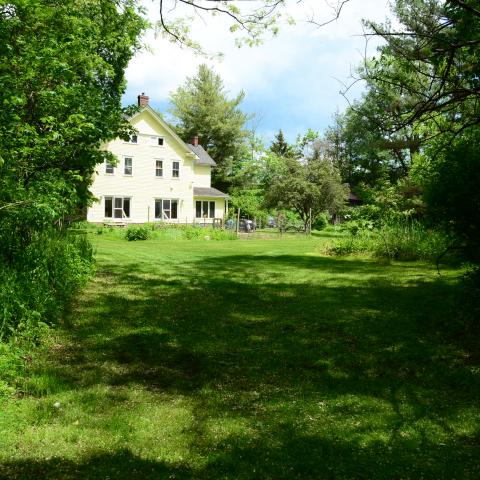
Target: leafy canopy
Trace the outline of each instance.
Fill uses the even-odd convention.
[[[271,179],[271,184],[266,194],[267,203],[272,207],[289,209],[297,213],[303,221],[306,229],[311,215],[313,221],[321,212],[337,213],[345,204],[348,197],[348,186],[342,183],[340,174],[330,158],[323,155],[321,142],[309,139],[313,132],[309,132],[305,137],[298,139],[297,151],[304,152],[304,156],[297,156],[293,158],[284,158],[280,167],[276,171]]]
[[[95,166],[109,155],[100,148],[105,141],[128,135],[130,127],[124,118],[120,102],[125,85],[124,71],[135,50],[139,47],[138,38],[145,25],[135,8],[134,1],[91,0],[54,2],[43,0],[16,0],[0,7],[0,114],[0,224],[1,250],[12,250],[19,237],[26,243],[33,232],[46,228],[85,205],[89,200],[88,186]]]

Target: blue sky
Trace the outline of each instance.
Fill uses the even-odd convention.
[[[262,46],[237,48],[224,18],[197,18],[191,22],[192,34],[208,52],[223,52],[223,60],[207,58],[196,55],[191,51],[178,47],[162,37],[157,37],[153,31],[148,32],[144,40],[148,48],[136,55],[127,69],[127,89],[124,99],[124,104],[135,103],[137,94],[144,92],[149,95],[152,106],[166,113],[169,94],[185,81],[186,77],[194,75],[199,64],[205,63],[212,67],[223,79],[227,90],[233,96],[242,90],[247,94],[241,108],[246,112],[256,114],[252,124],[268,145],[277,129],[282,128],[290,142],[309,128],[322,131],[331,123],[332,116],[338,108],[341,112],[348,103],[339,92],[350,82],[353,69],[361,62],[366,48],[369,55],[375,53],[376,41],[372,39],[366,47],[361,22],[362,17],[382,22],[389,13],[387,0],[352,0],[345,4],[338,20],[319,29],[302,21],[314,11],[319,21],[331,18],[332,12],[323,0],[302,0],[289,3],[289,13],[298,20],[294,26],[282,25],[278,36],[274,38],[266,37]],[[153,23],[158,20],[158,1],[144,3],[148,10],[148,18]],[[347,95],[351,101],[361,94],[362,86],[357,84]]]

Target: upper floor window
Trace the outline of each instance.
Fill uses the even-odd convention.
[[[163,161],[159,160],[156,160],[155,172],[155,176],[158,177],[163,177]]]
[[[172,164],[172,178],[179,178],[179,162],[177,161],[173,161]]]
[[[125,157],[124,160],[124,174],[127,175],[132,175],[132,169],[133,159],[130,157]]]
[[[106,159],[105,168],[105,173],[108,174],[114,174],[114,165],[110,162],[107,160]]]
[[[151,136],[150,139],[151,145],[154,146],[162,146],[164,145],[164,141],[163,137],[155,136]]]
[[[130,136],[129,142],[135,144],[139,143],[138,142],[138,136],[135,134],[134,134]]]

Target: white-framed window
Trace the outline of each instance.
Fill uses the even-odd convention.
[[[178,203],[179,203],[178,199],[155,199],[155,219],[162,220],[178,219]]]
[[[173,161],[172,164],[172,178],[179,178],[179,165],[180,165],[178,161]]]
[[[196,201],[196,218],[215,218],[215,201],[209,201],[203,200],[205,201]]]
[[[163,177],[163,161],[161,160],[156,160],[155,163],[155,176],[158,177]]]
[[[115,168],[113,164],[107,160],[105,162],[105,173],[108,174],[114,174],[114,168]]]
[[[164,139],[163,137],[155,136],[151,136],[150,139],[150,144],[153,146],[163,146],[164,144]]]
[[[133,165],[133,161],[132,157],[124,157],[124,175],[126,175],[131,176],[132,174]]]
[[[131,197],[123,197],[107,196],[104,198],[105,218],[113,218],[117,219],[130,218],[131,201]]]

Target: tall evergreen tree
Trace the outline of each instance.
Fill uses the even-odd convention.
[[[200,65],[195,76],[191,77],[170,96],[172,107],[170,111],[174,118],[177,130],[184,141],[190,142],[193,137],[198,136],[200,143],[217,163],[217,167],[213,171],[212,180],[215,187],[228,189],[245,153],[245,142],[248,133],[245,126],[249,117],[241,111],[239,107],[245,96],[243,91],[233,98],[229,100],[222,78],[206,65]]]
[[[293,149],[288,143],[285,139],[282,129],[280,129],[278,133],[274,135],[274,140],[270,147],[270,151],[280,157],[293,157],[294,153]]]

